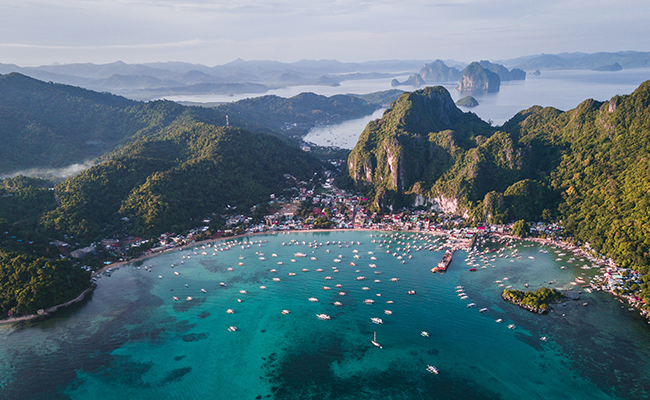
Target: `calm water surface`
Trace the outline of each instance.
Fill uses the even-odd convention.
[[[501,125],[520,111],[535,105],[554,107],[564,111],[572,109],[586,99],[594,99],[600,101],[607,101],[615,95],[631,94],[642,82],[650,79],[650,69],[639,69],[614,72],[579,71],[545,71],[539,76],[528,75],[525,81],[512,81],[502,82],[500,91],[496,93],[472,94],[480,104],[475,108],[459,107],[464,111],[471,111],[486,121],[492,120],[495,125]],[[366,124],[370,121],[381,117],[382,109],[378,113],[343,123],[313,128],[305,138],[306,141],[325,146],[335,146],[352,150]],[[457,82],[443,84],[455,101],[465,96],[456,90]],[[404,90],[412,90],[415,88],[399,87]]]
[[[469,272],[465,252],[457,252],[447,273],[434,275],[428,270],[442,258],[442,251],[416,250],[433,242],[435,237],[410,233],[372,238],[370,232],[336,232],[326,233],[255,236],[247,246],[193,248],[162,255],[116,271],[111,277],[104,277],[90,299],[47,320],[0,327],[0,398],[13,399],[201,399],[470,399],[638,399],[650,397],[649,325],[606,293],[581,294],[579,301],[568,301],[548,315],[535,315],[501,300],[499,281],[517,288],[552,283],[551,287],[566,288],[578,274],[588,279],[597,272],[579,268],[586,263],[558,255],[554,248],[518,245],[520,258],[487,257],[474,259],[479,271]],[[438,366],[439,376],[425,371],[427,364]],[[469,299],[461,300],[455,287],[462,286]],[[374,331],[383,350],[371,345]],[[383,318],[383,325],[372,324],[371,317]],[[318,320],[319,313],[331,315],[331,320]],[[315,249],[301,243],[324,243]],[[575,286],[569,295],[579,296]],[[286,246],[292,240],[301,244]],[[512,248],[501,254],[512,255]]]

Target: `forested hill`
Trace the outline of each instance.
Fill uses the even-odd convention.
[[[58,168],[95,159],[128,143],[137,137],[155,134],[179,118],[191,116],[194,120],[214,125],[225,126],[227,114],[231,126],[240,127],[251,131],[272,134],[282,137],[299,138],[317,124],[337,122],[370,114],[380,106],[350,95],[325,96],[305,93],[287,99],[275,96],[266,96],[222,105],[215,108],[187,107],[168,101],[137,102],[107,93],[100,93],[72,86],[44,82],[16,73],[0,76],[0,175],[33,168]]]
[[[566,112],[552,108],[533,107],[519,113],[501,127],[494,128],[457,109],[444,88],[427,88],[402,97],[385,113],[383,118],[368,125],[348,160],[350,175],[359,188],[370,194],[376,208],[404,205],[427,201],[435,203],[446,211],[464,215],[477,222],[499,223],[518,219],[535,220],[550,219],[561,220],[569,234],[612,257],[622,265],[638,269],[650,278],[650,80],[629,95],[616,96],[608,102],[586,100],[574,109]],[[650,289],[643,287],[646,300],[650,301]]]
[[[43,216],[40,230],[54,237],[60,237],[64,234],[72,235],[79,242],[88,242],[105,235],[122,232],[149,237],[168,231],[181,232],[203,218],[222,213],[228,204],[243,209],[268,200],[269,195],[296,184],[283,176],[288,174],[307,181],[320,169],[319,161],[298,149],[285,144],[279,138],[269,135],[253,133],[236,128],[226,128],[199,122],[189,116],[175,122],[154,136],[141,137],[123,148],[112,159],[63,182],[56,187],[56,194],[60,197],[61,206]]]
[[[284,98],[272,95],[242,100],[217,106],[217,110],[224,114],[228,115],[231,125],[238,126],[253,130],[257,127],[261,127],[273,133],[279,133],[283,135],[302,136],[312,127],[318,124],[339,122],[371,114],[381,106],[370,103],[355,96],[347,95],[336,95],[328,97],[311,93],[302,93],[290,98]]]
[[[127,137],[131,136],[145,125],[128,110],[139,103],[118,96],[94,92],[71,86],[42,82],[17,73],[0,76],[0,168],[0,173],[4,173],[33,167],[60,167],[79,162],[98,156],[113,148]]]

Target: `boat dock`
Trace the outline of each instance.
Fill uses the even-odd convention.
[[[449,249],[447,250],[446,250],[441,261],[437,264],[437,266],[431,269],[432,273],[438,272],[442,272],[446,271],[446,270],[450,264],[453,257],[454,251],[455,250]]]

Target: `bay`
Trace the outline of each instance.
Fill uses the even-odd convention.
[[[495,257],[502,244],[488,242],[482,258],[457,251],[447,273],[434,275],[429,271],[442,257],[442,252],[420,248],[445,241],[426,234],[350,231],[258,236],[175,251],[126,266],[99,280],[99,286],[87,301],[43,321],[0,327],[0,397],[10,399],[176,399],[199,398],[224,399],[403,399],[426,398],[519,399],[523,398],[630,399],[648,398],[650,364],[648,323],[606,293],[581,293],[581,300],[558,305],[547,315],[535,315],[500,299],[503,283],[517,288],[547,286],[568,289],[577,275],[589,280],[597,271],[580,269],[586,262],[559,255],[555,248],[521,243]],[[439,376],[426,372],[426,365],[439,367]],[[460,300],[456,287],[461,286],[469,299]],[[374,331],[382,350],[371,345]],[[383,325],[372,324],[371,317],[383,318]],[[468,262],[479,266],[477,272],[469,272]],[[319,313],[331,315],[331,320],[318,320]]]
[[[585,100],[607,101],[616,95],[630,94],[643,82],[650,79],[650,69],[632,69],[613,72],[582,70],[543,71],[540,76],[528,75],[524,81],[505,81],[501,83],[500,91],[496,93],[472,93],[479,103],[476,108],[460,107],[463,111],[473,112],[486,121],[491,121],[496,126],[501,125],[517,113],[536,105],[554,107],[564,111],[572,109]],[[384,108],[370,115],[341,123],[315,127],[305,136],[304,140],[313,144],[351,149],[355,146],[359,136],[368,122],[381,117]],[[293,86],[273,90],[267,93],[283,97],[291,97],[303,92],[311,92],[327,96],[338,94],[363,94],[392,89],[390,78],[379,79],[344,81],[339,87],[323,86]],[[259,97],[259,94],[243,94],[230,97],[222,95],[170,96],[166,99],[177,101],[208,102],[230,102],[252,97]],[[457,82],[448,82],[440,84],[450,92],[452,99],[456,101],[468,94],[457,92]],[[399,85],[398,89],[412,91],[419,88]],[[400,76],[397,80],[404,80],[407,76]]]

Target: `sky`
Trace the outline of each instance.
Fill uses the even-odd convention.
[[[203,64],[209,66],[219,65],[238,59],[292,62],[304,59],[334,59],[345,62],[397,59],[405,60],[446,59],[465,61],[480,59],[499,60],[542,53],[618,51],[650,51],[650,0],[455,0],[267,0],[0,0],[0,63],[30,66],[89,62],[99,64],[121,61],[131,63],[178,61]]]

